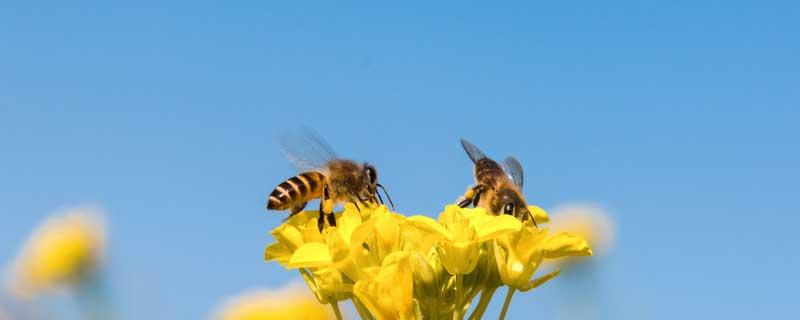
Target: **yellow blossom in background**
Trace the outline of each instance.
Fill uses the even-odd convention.
[[[99,268],[103,258],[106,245],[105,223],[99,210],[86,207],[80,207],[67,210],[55,214],[48,218],[32,233],[11,265],[8,276],[8,280],[11,291],[20,297],[29,297],[41,292],[75,285],[90,276]]]
[[[612,250],[615,240],[615,226],[613,220],[603,208],[597,205],[576,203],[557,206],[553,211],[553,215],[551,227],[558,230],[567,230],[571,233],[579,236],[583,238],[588,242],[595,254],[601,256],[607,254]]]
[[[321,305],[329,305],[339,319],[339,302],[351,299],[361,319],[410,319],[433,318],[464,319],[474,299],[480,295],[480,300],[471,318],[481,318],[496,289],[504,284],[522,291],[527,291],[556,276],[557,272],[530,281],[542,260],[566,256],[589,255],[592,251],[582,238],[563,233],[549,236],[548,231],[523,222],[510,215],[490,215],[482,208],[462,208],[449,204],[436,220],[422,215],[407,217],[390,211],[384,206],[347,204],[342,212],[336,213],[337,226],[319,231],[316,222],[318,211],[304,211],[292,217],[271,232],[276,241],[265,249],[265,260],[277,262],[286,268],[298,271]],[[539,225],[550,221],[547,213],[539,207],[530,205],[529,209]]]
[[[324,320],[333,319],[333,314],[325,306],[318,303],[314,297],[297,284],[292,284],[277,290],[258,290],[244,293],[228,299],[215,313],[213,317],[214,320],[259,320],[282,319],[297,319]]]

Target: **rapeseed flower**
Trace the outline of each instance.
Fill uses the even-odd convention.
[[[436,220],[419,215],[409,217],[390,211],[384,206],[355,205],[347,204],[342,212],[336,213],[337,225],[319,232],[316,223],[317,211],[300,212],[273,230],[272,235],[277,240],[266,248],[265,259],[299,271],[308,286],[321,304],[330,304],[339,318],[338,302],[351,299],[362,319],[403,319],[440,318],[463,319],[473,300],[480,295],[471,319],[481,318],[495,291],[504,284],[513,290],[528,291],[555,277],[558,271],[534,279],[534,274],[543,260],[569,256],[592,254],[583,238],[560,232],[550,236],[549,231],[524,223],[509,215],[490,216],[483,208],[469,209],[448,205]],[[531,205],[529,209],[540,226],[550,220],[546,211]]]

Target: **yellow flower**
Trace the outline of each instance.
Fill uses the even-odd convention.
[[[483,208],[466,209],[453,205],[448,205],[440,215],[438,223],[432,219],[424,216],[414,216],[407,218],[409,222],[421,229],[440,236],[440,256],[445,269],[452,275],[470,273],[478,263],[479,249],[478,245],[482,242],[512,231],[519,229],[522,225],[520,221],[508,215],[493,216],[486,214]]]
[[[387,256],[377,273],[357,282],[354,288],[354,293],[365,305],[368,310],[378,319],[421,319],[418,303],[414,298],[411,260],[411,256],[409,252],[398,251]]]
[[[292,284],[276,291],[261,290],[244,293],[228,299],[215,313],[213,319],[218,320],[261,320],[284,319],[293,319],[302,316],[303,319],[320,320],[333,319],[333,315],[326,306],[318,303],[312,296],[307,293],[298,285]]]
[[[595,255],[604,255],[608,253],[612,250],[615,239],[615,229],[614,222],[605,210],[595,204],[568,204],[557,206],[554,210],[552,225],[553,229],[566,230],[585,239],[591,246]]]
[[[266,248],[265,253],[265,261],[275,260],[286,268],[293,253],[306,243],[322,242],[322,236],[318,230],[311,227],[316,224],[316,218],[319,214],[315,211],[303,211],[291,217],[284,223],[273,229],[271,233],[277,241]]]
[[[75,208],[54,215],[43,222],[30,236],[13,262],[10,271],[10,283],[12,291],[21,297],[29,297],[44,291],[75,285],[88,277],[99,268],[104,254],[105,244],[105,228],[99,212],[95,209],[89,208]]]
[[[503,283],[514,289],[525,291],[532,289],[557,276],[559,271],[557,270],[537,279],[529,281],[544,259],[553,259],[568,256],[592,255],[592,251],[584,239],[567,233],[562,233],[548,237],[548,230],[529,227],[524,227],[515,232],[509,233],[496,239],[494,245],[494,250],[498,271]]]
[[[533,217],[537,224],[541,224],[545,223],[550,222],[550,219],[546,211],[539,207],[534,205],[529,205],[528,208],[529,212],[533,215]]]
[[[290,269],[299,269],[304,278],[322,304],[350,298],[352,294],[352,288],[355,282],[363,277],[364,272],[371,267],[378,268],[386,255],[399,249],[399,230],[402,217],[387,210],[385,206],[364,206],[359,210],[352,204],[347,204],[344,211],[337,215],[337,226],[324,229],[322,233],[312,230],[316,226],[313,222],[318,213],[313,211],[300,213],[272,232],[278,242],[267,247],[265,254],[265,260],[275,260]],[[362,218],[368,220],[362,223]]]
[[[264,259],[276,261],[288,269],[297,269],[321,304],[330,304],[337,311],[338,301],[351,298],[361,318],[395,319],[444,318],[463,319],[474,299],[480,294],[480,300],[474,309],[473,318],[482,316],[497,288],[505,283],[514,289],[528,290],[556,276],[557,272],[529,281],[542,261],[563,256],[592,254],[584,240],[564,233],[549,237],[547,231],[524,224],[511,215],[490,215],[482,208],[468,209],[448,205],[437,220],[424,216],[405,217],[390,211],[384,206],[361,206],[361,211],[348,203],[343,212],[337,213],[337,226],[325,228],[320,234],[316,224],[317,212],[313,211],[299,213],[271,231],[277,242],[267,246]],[[539,225],[550,220],[547,213],[539,207],[530,205],[529,209]]]

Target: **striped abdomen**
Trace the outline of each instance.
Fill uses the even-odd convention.
[[[505,173],[501,167],[493,160],[489,158],[483,158],[476,161],[475,164],[474,170],[476,182],[480,184],[486,185],[487,187],[496,188],[501,180],[505,177]]]
[[[267,209],[272,210],[283,210],[295,207],[301,204],[304,206],[306,202],[316,198],[321,198],[323,186],[325,182],[325,177],[322,173],[316,172],[306,172],[290,178],[278,185],[271,193],[268,200]]]

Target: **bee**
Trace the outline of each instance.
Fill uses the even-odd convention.
[[[461,145],[474,164],[474,171],[475,185],[469,188],[456,204],[462,208],[471,205],[484,208],[493,215],[505,214],[512,215],[524,222],[529,219],[536,226],[532,213],[528,209],[525,199],[522,193],[523,185],[523,171],[520,163],[515,157],[508,157],[500,164],[488,157],[477,147],[465,139],[461,139]]]
[[[333,211],[336,204],[348,202],[354,203],[359,209],[358,203],[375,203],[384,204],[383,199],[378,192],[378,188],[382,189],[394,210],[394,205],[387,191],[378,181],[377,169],[369,163],[358,163],[354,161],[336,156],[332,149],[316,132],[309,130],[301,130],[294,132],[288,132],[278,138],[278,143],[287,159],[301,172],[297,175],[289,178],[277,185],[269,195],[266,207],[269,210],[290,210],[289,218],[302,211],[311,200],[319,199],[319,217],[317,222],[319,230],[323,230],[326,217],[328,224],[332,227],[337,225]]]

